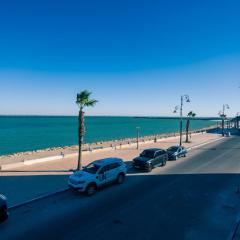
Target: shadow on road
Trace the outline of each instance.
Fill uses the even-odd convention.
[[[72,190],[47,199],[37,202],[31,204],[31,214],[40,219],[49,216],[45,220],[41,222],[42,225],[32,223],[32,229],[27,231],[21,230],[23,235],[15,235],[21,239],[34,239],[67,239],[77,239],[79,232],[83,238],[90,239],[121,239],[127,235],[129,239],[210,239],[206,237],[212,236],[211,239],[226,239],[232,226],[230,221],[236,216],[232,213],[237,209],[234,200],[228,201],[229,194],[239,196],[237,189],[240,178],[240,174],[177,174],[147,175],[128,175],[124,184],[120,185],[113,185],[101,189],[98,193],[90,198],[84,195]],[[36,191],[45,186],[53,186],[57,183],[62,182],[66,184],[67,176],[63,175],[49,176],[46,175],[42,176],[23,176],[16,179],[13,177],[3,177],[5,182],[9,184],[13,183],[12,191],[8,192],[8,197],[9,201],[13,198],[18,198],[24,188],[32,187],[36,185]],[[14,230],[12,234],[18,234],[18,229],[13,220],[18,213],[12,212],[9,219],[9,222],[4,224],[5,229],[12,226]],[[54,214],[57,213],[57,220]]]

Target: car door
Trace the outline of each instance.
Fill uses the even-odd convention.
[[[167,161],[168,154],[167,156],[167,154],[163,149],[160,153],[161,164],[162,163],[165,161]]]
[[[155,160],[156,158],[155,165],[161,165],[163,161],[163,156],[162,152],[164,151],[159,151],[155,153],[156,155],[156,157]]]
[[[177,151],[177,156],[180,157],[181,157],[182,152],[182,148],[180,146]]]
[[[112,163],[107,166],[106,177],[106,181],[108,182],[112,182],[116,180],[118,172],[118,167],[119,167],[118,163]]]
[[[154,153],[154,156],[151,162],[152,162],[152,166],[160,165],[159,164],[160,159],[159,155],[159,151],[158,151]]]
[[[162,161],[168,161],[168,156],[167,152],[163,150],[161,153],[162,159]]]
[[[105,166],[101,168],[99,172],[97,177],[98,183],[99,186],[103,185],[107,183],[107,174],[108,166]]]

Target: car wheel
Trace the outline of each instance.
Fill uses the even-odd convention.
[[[186,157],[186,154],[184,154],[183,157]]]
[[[97,189],[97,188],[96,184],[92,183],[88,185],[86,189],[86,194],[87,196],[91,196],[95,194]]]
[[[174,156],[174,160],[177,160],[178,158],[178,156]]]
[[[166,160],[165,160],[162,162],[162,166],[165,166],[166,164]]]
[[[116,181],[117,184],[122,184],[123,183],[125,179],[125,175],[122,173],[120,173],[117,178]]]

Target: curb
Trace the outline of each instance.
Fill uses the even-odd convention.
[[[34,198],[30,200],[25,201],[19,204],[14,205],[7,208],[10,210],[10,211],[29,204],[33,202],[39,201],[47,198],[50,197],[66,192],[70,191],[69,190],[69,188],[65,188],[61,190],[60,190],[50,193]]]

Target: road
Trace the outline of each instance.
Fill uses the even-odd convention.
[[[199,148],[190,152],[188,157],[169,163],[166,167],[154,169],[152,173],[141,173],[132,171],[126,178],[126,182],[122,185],[104,188],[91,198],[83,196],[82,194],[70,191],[12,210],[8,221],[0,226],[0,234],[1,240],[14,239],[92,239],[110,240],[125,239],[192,239],[196,240],[201,239],[227,239],[240,212],[240,194],[236,191],[240,181],[240,137],[232,137]]]

